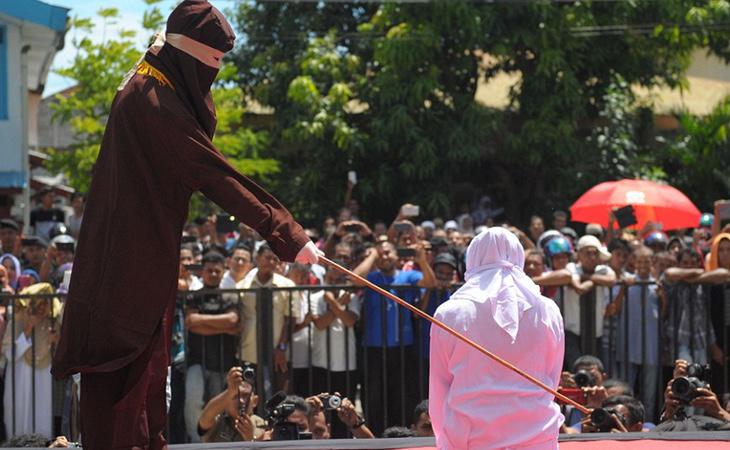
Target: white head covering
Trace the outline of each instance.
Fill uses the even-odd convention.
[[[453,296],[468,299],[478,303],[489,303],[494,320],[514,341],[519,329],[519,321],[523,313],[537,303],[543,301],[538,286],[523,272],[524,258],[524,251],[516,236],[502,227],[492,227],[480,233],[471,241],[466,254],[466,266],[465,283]]]

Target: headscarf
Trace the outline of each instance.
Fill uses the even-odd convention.
[[[726,239],[730,241],[730,233],[720,233],[714,238],[712,242],[708,260],[706,266],[706,270],[709,271],[715,270],[719,268],[719,260],[718,256],[719,248],[721,241]]]
[[[210,90],[219,70],[204,63],[177,47],[182,47],[178,40],[170,39],[160,48],[148,50],[144,59],[161,71],[170,79],[178,96],[197,119],[205,133],[212,139],[214,134],[217,122],[216,113]],[[182,35],[188,46],[192,44],[187,38],[211,48],[213,52],[228,52],[233,48],[235,34],[224,16],[213,6],[205,0],[185,0],[178,5],[169,16],[166,29],[166,35]]]
[[[524,258],[524,251],[516,236],[505,228],[493,227],[482,232],[474,238],[467,249],[465,283],[453,296],[468,299],[478,303],[489,303],[494,320],[514,341],[519,331],[519,321],[523,313],[535,304],[543,301],[537,285],[523,272]]]
[[[13,289],[17,289],[17,285],[18,279],[21,275],[21,266],[18,258],[13,255],[9,253],[7,253],[0,256],[0,264],[2,264],[6,259],[10,259],[13,263],[15,270],[15,278],[8,281],[10,285]]]
[[[62,311],[62,305],[58,298],[41,300],[52,302],[45,319],[34,327],[33,342],[36,351],[27,350],[23,356],[24,360],[29,366],[33,366],[33,357],[35,357],[35,369],[44,369],[50,366],[51,360],[51,350],[50,335],[51,329],[58,330]],[[12,336],[12,327],[7,327],[4,335],[3,346],[7,350],[15,343],[19,335],[24,332],[25,325],[31,316],[33,298],[22,298],[15,301],[13,311],[15,323],[15,336]],[[48,283],[37,283],[21,290],[18,295],[37,295],[54,293],[53,287]],[[5,354],[11,354],[8,350]]]

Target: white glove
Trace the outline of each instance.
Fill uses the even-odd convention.
[[[319,261],[319,256],[324,256],[323,252],[319,250],[313,242],[309,241],[298,253],[294,261],[298,263],[309,264],[315,264]]]

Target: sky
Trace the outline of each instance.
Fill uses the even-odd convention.
[[[68,12],[69,17],[88,17],[97,20],[96,12],[101,8],[109,8],[113,7],[118,9],[120,16],[116,23],[105,30],[106,36],[112,36],[120,29],[130,29],[142,33],[141,21],[144,11],[148,8],[143,0],[44,0],[45,2],[72,9]],[[56,54],[47,81],[43,96],[48,96],[73,85],[73,81],[53,73],[54,69],[69,65],[75,54],[71,41],[75,33],[73,29],[66,34],[66,39],[64,49]],[[166,17],[179,0],[164,0],[156,5],[162,12]],[[233,0],[210,0],[213,5],[222,10],[235,4]],[[96,41],[102,41],[102,30],[99,26],[92,38]],[[119,74],[121,79],[124,74]]]

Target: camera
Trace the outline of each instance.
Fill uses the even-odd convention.
[[[342,400],[340,396],[329,394],[318,396],[324,406],[324,409],[327,411],[337,410],[342,404]]]
[[[594,377],[588,370],[580,369],[573,375],[573,379],[577,386],[582,388],[587,387],[595,386],[596,382]]]
[[[249,366],[246,366],[243,370],[242,377],[243,375],[243,380],[247,382],[252,385],[256,384],[255,383],[256,377],[256,373],[254,368]]]
[[[347,224],[349,225],[345,225],[344,228],[345,232],[350,233],[357,233],[359,232],[361,228],[359,224]]]
[[[688,404],[696,397],[700,395],[697,390],[701,388],[709,388],[709,381],[711,377],[711,373],[709,364],[705,365],[694,363],[687,366],[687,376],[674,379],[671,384],[671,392],[681,403]]]
[[[404,247],[398,247],[396,250],[397,256],[400,258],[415,257],[416,255],[416,250],[412,248]]]
[[[614,421],[612,420],[612,416],[616,416],[623,425],[626,426],[626,418],[614,408],[610,407],[608,408],[597,408],[592,411],[590,417],[591,424],[600,432],[610,432],[614,427]]]
[[[276,393],[273,397],[266,402],[267,419],[273,430],[272,437],[273,441],[296,440],[303,440],[312,439],[312,434],[309,432],[300,432],[296,424],[288,420],[289,416],[296,411],[296,405],[287,400],[286,394],[282,391]]]

